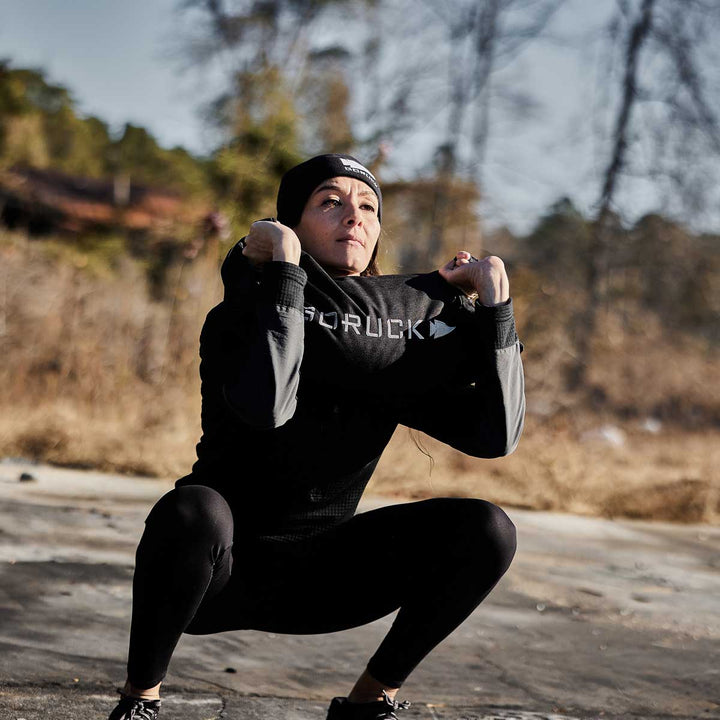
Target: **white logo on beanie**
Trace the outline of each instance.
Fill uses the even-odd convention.
[[[344,158],[340,158],[340,160],[344,166],[349,169],[355,170],[355,171],[368,176],[377,184],[377,181],[373,174],[362,165],[358,162],[348,159]]]

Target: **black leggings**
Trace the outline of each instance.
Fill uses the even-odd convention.
[[[202,485],[179,487],[162,497],[150,513],[137,553],[128,672],[129,681],[138,688],[150,688],[164,679],[173,651],[182,633],[205,634],[231,630],[250,629],[292,634],[308,634],[332,632],[362,625],[400,609],[392,627],[367,666],[370,675],[387,686],[399,687],[420,661],[476,608],[506,571],[516,549],[515,528],[503,510],[483,500],[444,498],[391,506],[362,513],[320,535],[294,543],[233,543],[233,534],[238,535],[230,507],[219,493]]]

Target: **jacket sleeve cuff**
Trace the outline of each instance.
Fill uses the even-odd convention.
[[[262,299],[272,305],[295,308],[302,312],[304,305],[304,289],[307,279],[306,271],[295,264],[281,261],[267,262],[263,267],[260,295]]]
[[[497,306],[489,307],[475,302],[475,316],[487,334],[488,342],[492,342],[495,349],[502,349],[513,346],[518,340],[515,323],[512,299],[508,299],[505,303]]]

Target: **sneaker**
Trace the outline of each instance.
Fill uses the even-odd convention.
[[[411,704],[407,701],[400,703],[391,699],[383,690],[383,700],[369,703],[353,703],[342,697],[337,697],[332,700],[328,711],[327,720],[398,720],[396,711],[407,709]]]
[[[161,700],[144,700],[127,696],[119,691],[121,698],[119,703],[109,716],[108,720],[157,720],[161,703]]]

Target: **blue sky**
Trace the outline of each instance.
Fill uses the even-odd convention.
[[[176,59],[172,58],[176,0],[125,0],[118,2],[103,0],[0,0],[0,57],[9,57],[15,66],[41,67],[48,71],[51,80],[69,87],[83,112],[96,115],[116,126],[129,122],[140,124],[151,130],[165,146],[180,144],[198,152],[210,148],[208,135],[196,113],[198,98],[204,96],[201,79],[182,72]]]
[[[214,137],[198,116],[198,106],[220,88],[210,75],[183,69],[173,53],[180,25],[176,11],[177,0],[125,0],[121,3],[104,0],[0,0],[0,57],[10,58],[15,66],[43,67],[52,81],[69,86],[82,112],[97,115],[117,128],[127,121],[147,127],[165,147],[180,144],[196,152],[209,151]],[[528,123],[499,120],[495,126],[487,164],[484,211],[491,226],[506,223],[517,231],[527,231],[550,203],[564,194],[571,195],[582,209],[590,210],[595,197],[602,158],[598,143],[593,44],[577,50],[552,41],[532,48],[498,76],[498,81],[532,90],[541,102],[536,116]],[[551,29],[557,39],[574,32],[576,27],[599,27],[613,2],[591,3],[569,0]],[[432,128],[415,134],[397,148],[396,169],[412,173],[426,163]],[[642,186],[633,190],[636,207],[652,206],[652,193],[644,197]],[[403,166],[400,157],[410,158]]]

